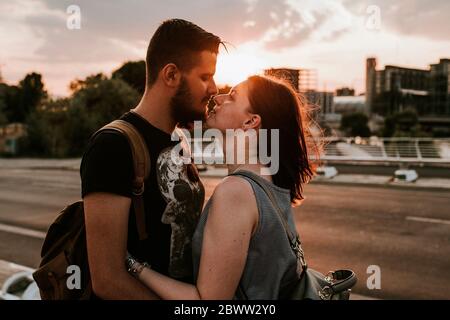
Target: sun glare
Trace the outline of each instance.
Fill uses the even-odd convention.
[[[228,85],[233,86],[244,80],[249,76],[255,74],[261,74],[266,66],[263,60],[259,58],[254,54],[252,54],[241,52],[237,49],[236,50],[230,49],[228,54],[225,50],[219,54],[217,63],[215,80],[218,85]]]

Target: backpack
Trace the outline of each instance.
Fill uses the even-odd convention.
[[[88,262],[87,251],[83,201],[80,200],[64,208],[49,228],[41,250],[41,261],[38,269],[32,275],[38,286],[42,300],[86,300],[95,298],[92,288]],[[136,218],[136,224],[140,240],[145,240],[148,236],[146,231],[143,196],[144,188],[144,182],[150,173],[150,157],[145,142],[140,134],[133,125],[123,120],[116,120],[101,128],[91,137],[92,141],[100,132],[107,131],[118,132],[126,137],[131,147],[134,169],[133,194],[132,201]],[[80,277],[78,282],[80,286],[74,288],[71,276],[78,273]]]

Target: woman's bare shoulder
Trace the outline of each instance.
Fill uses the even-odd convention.
[[[243,200],[248,199],[253,196],[253,190],[249,182],[242,178],[234,176],[227,176],[219,183],[214,191],[214,197],[217,198]]]

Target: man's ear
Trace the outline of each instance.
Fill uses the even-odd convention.
[[[243,128],[244,130],[253,129],[257,130],[256,129],[260,128],[261,124],[261,117],[257,114],[251,114],[249,118],[247,118],[243,124]]]
[[[163,69],[161,71],[161,76],[164,83],[169,87],[174,88],[178,87],[181,79],[181,73],[177,66],[172,63],[168,63],[170,64],[165,65]]]

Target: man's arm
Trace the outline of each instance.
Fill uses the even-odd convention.
[[[84,197],[84,206],[87,244],[88,258],[92,284],[92,289],[97,296],[103,299],[159,299],[155,294],[137,280],[128,274],[124,263],[126,255],[128,231],[128,219],[131,202],[130,198],[109,193],[94,192],[89,194]]]

